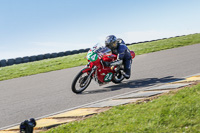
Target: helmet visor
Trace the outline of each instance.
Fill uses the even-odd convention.
[[[109,42],[111,43],[106,42],[105,45],[106,43],[106,47],[110,48],[108,49],[113,49],[114,47],[115,42]]]

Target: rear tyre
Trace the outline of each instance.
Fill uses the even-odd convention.
[[[87,80],[89,73],[85,72],[84,74],[82,71],[80,71],[75,78],[72,83],[72,84],[71,88],[74,93],[78,94],[82,92],[87,88],[91,81],[91,76],[85,84],[86,79]]]
[[[112,82],[118,84],[116,83],[120,83],[124,78],[123,74],[122,74],[120,70],[118,73],[115,73],[113,78]]]

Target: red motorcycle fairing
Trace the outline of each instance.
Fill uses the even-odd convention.
[[[103,83],[104,82],[110,82],[112,79],[115,72],[109,67],[104,66],[100,63],[98,62],[100,62],[100,58],[99,57],[96,61],[92,62],[90,62],[88,66],[82,70],[83,73],[91,71],[93,66],[95,66],[93,65],[97,66],[97,76],[99,81]],[[113,54],[108,54],[110,55],[104,55],[102,58],[103,61],[111,62],[117,59],[117,55]],[[134,51],[130,51],[132,58],[132,60],[135,56],[135,55]]]
[[[83,73],[88,72],[92,70],[92,68],[88,67],[85,68],[81,70],[82,72]]]
[[[114,71],[109,68],[111,67],[107,67],[103,69],[101,68],[97,69],[98,73],[97,72],[98,80],[103,83],[104,82],[109,82],[113,79]]]
[[[104,82],[110,82],[113,78],[114,73],[115,73],[111,68],[111,67],[102,66],[97,69],[98,73],[97,71],[98,80],[103,83]],[[113,54],[108,54],[110,55],[104,55],[102,58],[103,61],[111,62],[117,59],[117,55]]]
[[[97,76],[99,81],[103,83],[104,82],[110,82],[112,79],[115,72],[113,70],[112,71],[110,67],[107,67],[100,63],[101,61],[99,60],[103,59],[101,60],[109,62],[116,60],[117,59],[117,55],[113,54],[108,54],[110,55],[105,55],[101,58],[99,58],[95,61],[94,62],[90,62],[87,67],[82,70],[83,74],[84,72],[88,72],[91,71],[94,65],[97,66]]]

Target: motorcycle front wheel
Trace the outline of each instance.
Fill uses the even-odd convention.
[[[85,72],[84,74],[81,70],[74,79],[72,84],[71,88],[74,93],[78,94],[82,92],[87,88],[90,83],[92,78],[90,76],[88,80],[88,77],[89,73]]]

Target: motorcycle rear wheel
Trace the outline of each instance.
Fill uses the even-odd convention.
[[[89,73],[85,72],[84,74],[81,70],[76,76],[73,81],[71,88],[74,93],[78,94],[82,92],[87,88],[90,83],[92,78],[90,76],[89,79],[84,85],[84,83],[88,77]]]
[[[115,73],[113,78],[112,82],[116,84],[121,82],[124,78],[123,74],[122,74],[120,70],[118,73]]]

